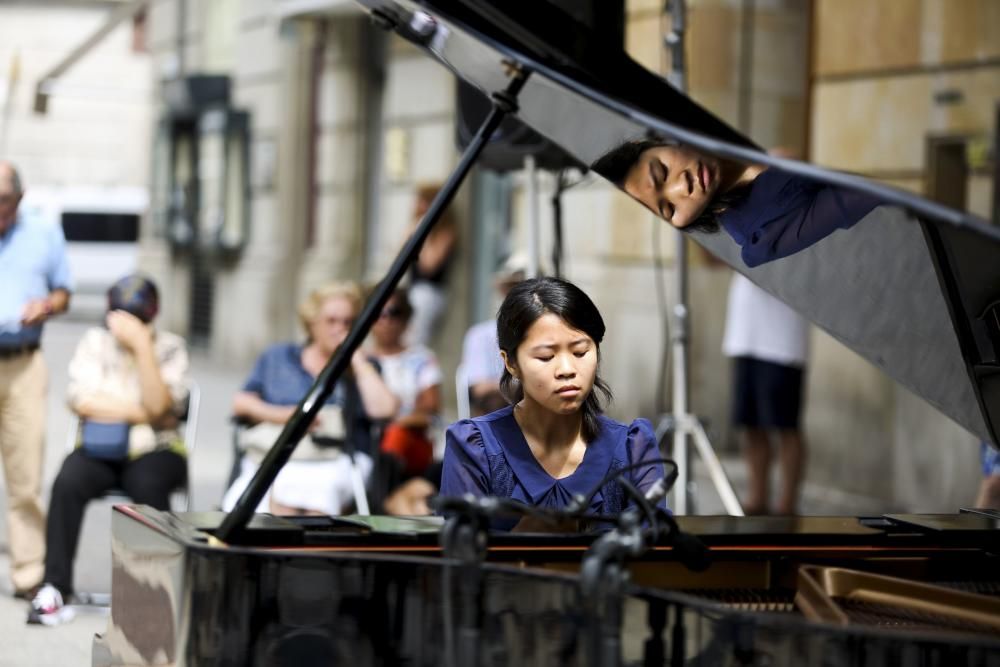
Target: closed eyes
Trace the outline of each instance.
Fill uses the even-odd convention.
[[[536,356],[535,359],[541,362],[546,362],[551,361],[554,357],[554,355],[550,356]],[[574,356],[578,358],[582,358],[586,355],[589,350],[584,350],[580,351],[573,351]]]

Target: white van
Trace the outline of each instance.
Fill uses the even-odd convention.
[[[75,287],[70,313],[99,314],[106,308],[106,292],[109,286],[119,278],[136,270],[140,219],[148,207],[148,190],[137,187],[61,187],[33,186],[27,188],[19,210],[22,215],[62,227],[67,243],[67,255]]]

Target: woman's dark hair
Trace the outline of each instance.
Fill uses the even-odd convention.
[[[590,168],[623,190],[629,170],[639,161],[642,154],[647,150],[667,146],[679,146],[678,142],[672,142],[659,139],[644,139],[627,141],[604,154],[593,163]],[[690,224],[682,228],[684,232],[699,231],[706,233],[716,233],[720,230],[719,216],[726,210],[744,201],[749,194],[749,186],[741,186],[715,195],[698,217]]]
[[[516,352],[533,323],[547,313],[556,315],[574,329],[584,332],[596,343],[599,364],[600,358],[600,345],[605,332],[605,324],[595,304],[580,288],[565,280],[549,277],[543,277],[522,281],[511,288],[497,313],[497,330],[499,347],[506,353],[508,360],[516,363]],[[604,403],[612,400],[612,393],[598,373],[595,377],[593,389],[586,398],[582,407],[583,419],[583,438],[589,443],[595,439],[601,429],[599,416],[603,411]],[[506,399],[512,403],[518,403],[523,397],[523,389],[520,382],[512,376],[505,366],[500,383],[500,389]]]

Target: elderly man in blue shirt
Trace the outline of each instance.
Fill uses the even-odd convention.
[[[39,346],[44,322],[50,317],[67,309],[71,290],[70,274],[65,251],[65,241],[60,227],[25,219],[17,213],[24,189],[17,171],[10,162],[0,161],[0,450],[5,478],[9,551],[11,559],[11,574],[16,596],[30,600],[43,575],[44,543],[44,516],[40,496],[45,438],[45,411],[48,374]]]

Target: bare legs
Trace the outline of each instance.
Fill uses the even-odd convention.
[[[975,506],[979,508],[983,508],[1000,509],[1000,475],[994,474],[984,478],[980,484]]]
[[[769,510],[769,499],[770,495],[769,474],[771,459],[771,449],[767,430],[757,428],[748,428],[743,431],[744,452],[748,468],[749,492],[745,508],[747,514],[767,514]],[[781,515],[791,515],[797,512],[797,502],[805,461],[805,448],[801,433],[796,430],[781,430],[776,432],[780,446],[779,457],[782,486],[775,513]]]
[[[778,432],[780,447],[780,467],[782,478],[782,489],[776,509],[776,514],[783,515],[792,515],[797,513],[797,503],[805,461],[805,448],[801,432],[796,430],[783,430]]]
[[[271,498],[269,506],[272,514],[276,516],[324,516],[323,512],[316,510],[298,508],[284,505]]]
[[[748,467],[749,496],[745,505],[745,512],[749,515],[767,514],[769,501],[769,471],[771,454],[767,431],[757,428],[746,428],[743,432],[744,453]]]

